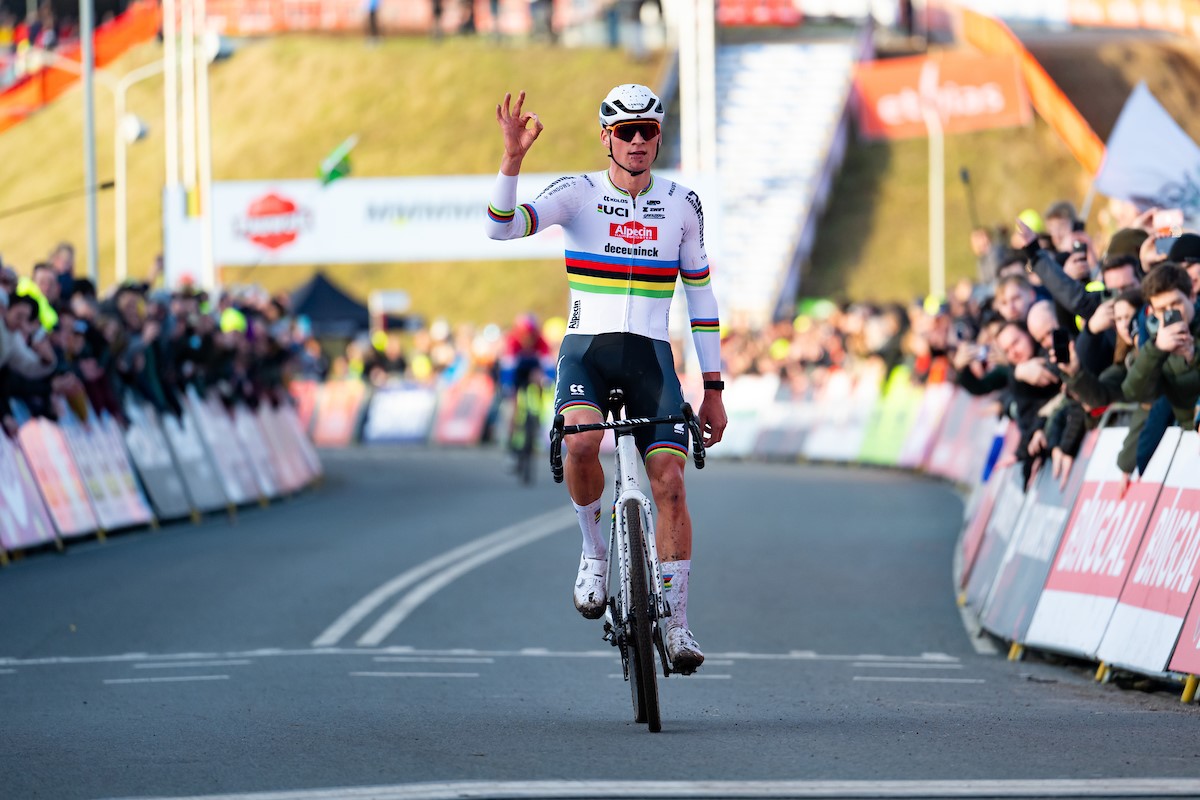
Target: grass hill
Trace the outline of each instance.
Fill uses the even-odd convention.
[[[666,66],[662,57],[634,63],[621,51],[502,45],[479,39],[392,38],[373,48],[356,38],[293,36],[243,43],[233,58],[212,69],[214,175],[217,179],[310,178],[322,158],[351,132],[361,137],[353,158],[355,175],[493,174],[500,154],[492,109],[504,92],[525,88],[547,128],[524,166],[531,172],[594,169],[605,163],[593,123],[596,103],[616,81],[660,84]],[[927,291],[927,146],[924,139],[889,143],[856,143],[851,147],[820,231],[801,293],[873,300],[908,299]],[[949,278],[974,276],[974,263],[967,246],[972,214],[959,169],[968,168],[977,218],[985,225],[1005,224],[1024,207],[1042,209],[1061,197],[1082,202],[1090,180],[1040,119],[1028,127],[953,136],[946,140],[947,262]],[[1200,120],[1190,116],[1200,85],[1200,66],[1192,43],[1160,36],[1076,33],[1069,35],[1030,35],[1026,42],[1104,138],[1130,89],[1143,78],[1186,130],[1200,140]],[[360,298],[371,288],[404,288],[420,315],[455,320],[505,321],[526,308],[544,315],[563,313],[566,291],[559,261],[323,266],[328,274]],[[0,211],[77,189],[82,185],[81,95],[78,89],[0,137]],[[129,149],[130,269],[133,276],[145,275],[161,241],[159,193],[163,175],[161,79],[150,79],[130,90],[127,107],[150,123],[151,137]],[[84,258],[84,203],[73,200],[0,220],[0,255],[25,273],[60,240],[72,241]],[[292,289],[308,278],[316,267],[225,269],[225,282],[256,282],[272,290]],[[103,87],[97,87],[98,176],[112,177],[112,97]],[[112,193],[103,193],[99,205],[101,284],[111,283],[113,243]],[[109,71],[116,77],[160,56],[155,44],[131,53]]]
[[[356,176],[414,176],[444,174],[495,174],[502,148],[493,110],[505,92],[524,89],[546,128],[523,166],[529,173],[599,169],[607,161],[598,139],[595,114],[599,102],[615,82],[661,83],[662,58],[636,62],[619,50],[498,45],[484,39],[390,38],[371,48],[356,38],[292,36],[243,43],[232,58],[213,66],[211,79],[214,178],[221,179],[310,178],[329,151],[351,133],[360,135],[352,160]],[[527,308],[545,315],[563,313],[567,288],[560,261],[373,265],[322,265],[331,278],[364,300],[370,288],[404,288],[413,299],[414,311],[430,318],[506,321]],[[51,106],[0,136],[0,211],[79,189],[83,184],[81,91],[78,87]],[[136,84],[128,93],[127,108],[148,122],[152,135],[129,148],[130,275],[145,276],[161,244],[160,190],[165,176],[161,78]],[[81,198],[0,220],[0,255],[24,274],[61,239],[75,243],[81,271],[86,271],[85,205]],[[224,269],[226,283],[254,282],[274,291],[297,287],[311,276],[317,266]],[[112,177],[113,125],[112,95],[96,82],[97,163],[100,180]],[[101,286],[112,283],[114,245],[112,192],[103,192],[98,205]],[[109,70],[115,78],[160,57],[160,47],[151,43],[132,52]]]

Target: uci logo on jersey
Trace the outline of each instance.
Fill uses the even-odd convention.
[[[607,215],[628,218],[629,216],[629,209],[617,206],[612,206],[602,203],[598,203],[596,208],[597,212],[603,213]]]

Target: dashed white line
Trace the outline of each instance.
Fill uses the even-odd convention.
[[[423,656],[377,656],[373,660],[380,663],[438,663],[461,664],[494,664],[496,659],[488,657],[445,657]]]
[[[980,679],[952,678],[930,678],[908,677],[862,676],[853,676],[853,681],[874,682],[915,683],[940,683],[963,684],[982,684],[987,681]]]
[[[962,664],[918,663],[903,663],[893,662],[889,663],[881,662],[854,662],[851,666],[857,668],[905,669],[938,669],[959,670],[963,668]]]
[[[707,674],[700,673],[687,676],[681,676],[681,679],[688,681],[705,679],[716,680],[727,680],[733,677],[729,674]],[[624,674],[619,673],[608,674],[608,678],[624,678]]]
[[[251,665],[253,661],[246,659],[230,660],[189,661],[173,662],[156,662],[138,663],[133,665],[133,669],[166,669],[218,667]]]
[[[11,669],[0,669],[0,675],[15,674],[17,670]]]
[[[171,683],[184,682],[229,680],[229,675],[199,675],[197,676],[180,676],[158,677],[113,679],[107,679],[102,682],[110,685],[131,684],[158,683]]]
[[[361,677],[416,678],[476,678],[480,677],[479,673],[453,672],[350,672],[350,676]]]

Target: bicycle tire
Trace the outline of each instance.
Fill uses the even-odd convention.
[[[523,421],[523,440],[520,452],[520,475],[522,482],[526,485],[532,485],[534,481],[534,458],[536,438],[539,432],[540,420],[537,414],[533,412],[527,407],[525,411],[525,417]]]
[[[635,722],[646,722],[651,732],[661,731],[661,719],[658,699],[655,664],[656,652],[652,637],[652,608],[648,589],[649,577],[640,502],[628,499],[622,506],[622,514],[625,521],[630,551],[630,597],[627,612],[629,621],[627,632],[631,654],[629,670],[635,709]]]

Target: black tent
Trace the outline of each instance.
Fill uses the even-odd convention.
[[[292,293],[291,298],[293,313],[307,317],[310,322],[313,335],[319,337],[351,338],[369,329],[369,311],[367,307],[347,294],[332,282],[321,272],[317,272],[309,282]]]

